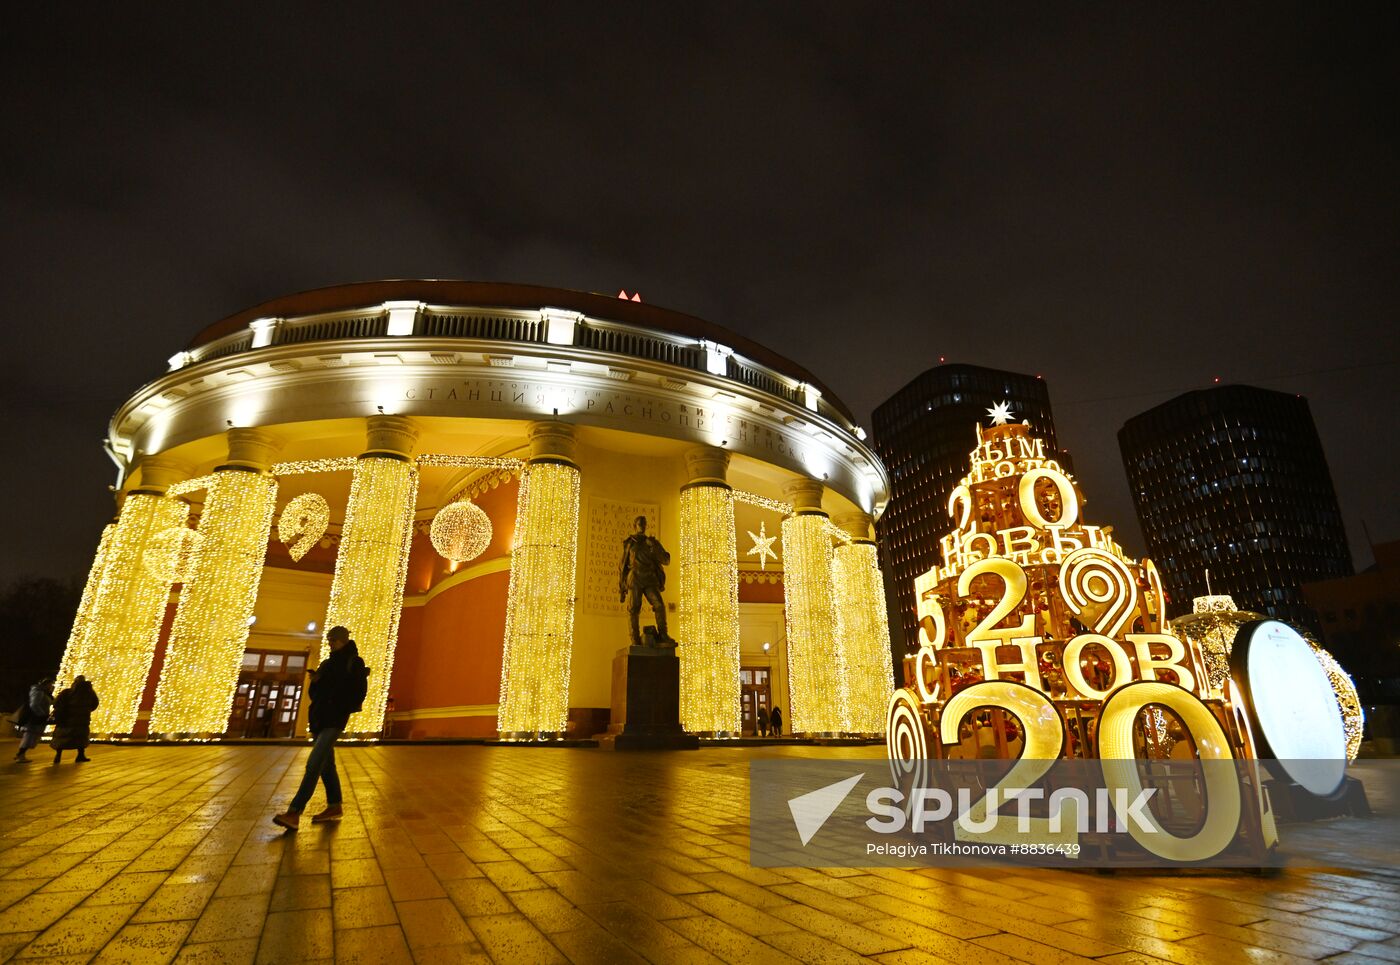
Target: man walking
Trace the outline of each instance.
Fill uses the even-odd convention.
[[[19,725],[22,731],[22,737],[14,761],[22,763],[30,763],[26,756],[28,750],[36,746],[48,724],[53,698],[52,690],[54,682],[52,678],[46,677],[31,686],[27,702],[22,711]]]
[[[272,822],[291,831],[298,830],[300,817],[314,792],[318,779],[325,785],[327,808],[312,817],[312,824],[342,819],[342,792],[334,757],[334,744],[346,727],[350,715],[361,710],[367,691],[368,669],[361,658],[347,628],[336,625],[326,635],[331,654],[316,670],[311,671],[309,725],[314,740],[301,784],[287,811],[274,817]]]

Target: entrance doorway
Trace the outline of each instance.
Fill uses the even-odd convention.
[[[308,654],[247,650],[244,655],[227,734],[232,737],[255,738],[284,738],[294,736],[299,706],[302,695]]]
[[[757,713],[761,708],[766,715],[771,707],[770,669],[766,667],[743,667],[740,672],[742,720],[742,733],[747,736],[754,736],[758,735],[757,722]]]

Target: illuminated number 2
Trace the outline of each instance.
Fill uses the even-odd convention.
[[[989,681],[971,686],[952,697],[943,708],[938,735],[943,744],[958,743],[961,720],[976,708],[988,706],[1010,711],[1019,721],[1025,736],[1022,755],[994,788],[1023,789],[1032,787],[1046,774],[1060,754],[1064,739],[1064,724],[1054,706],[1044,694],[1027,685],[1010,681]],[[994,843],[1041,843],[1068,844],[1078,841],[1077,807],[1072,799],[1063,801],[1053,831],[1050,818],[1029,818],[1029,837],[1018,831],[1016,816],[997,814],[988,819],[988,799],[984,797],[971,806],[954,827],[956,839]],[[990,825],[986,830],[964,827],[968,825]]]

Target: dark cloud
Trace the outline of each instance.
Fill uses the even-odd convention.
[[[818,372],[861,416],[940,356],[1044,374],[1097,518],[1116,524],[1130,547],[1141,550],[1114,437],[1126,416],[1218,377],[1302,393],[1311,399],[1360,561],[1363,517],[1377,538],[1400,538],[1387,425],[1396,412],[1396,153],[1394,11],[1283,6],[734,4],[63,6],[13,13],[4,35],[0,247],[8,270],[0,385],[15,445],[4,487],[5,574],[82,572],[106,513],[111,466],[96,444],[115,405],[206,323],[278,294],[350,280],[416,276],[511,280],[606,291],[622,288],[742,331]]]

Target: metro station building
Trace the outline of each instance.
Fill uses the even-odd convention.
[[[192,739],[304,735],[306,670],[321,659],[328,626],[347,625],[371,671],[369,698],[349,730],[364,737],[587,737],[608,727],[614,654],[629,643],[628,616],[618,591],[622,542],[641,515],[671,555],[663,597],[681,665],[682,724],[692,732],[725,737],[753,731],[756,710],[781,706],[788,733],[880,733],[893,686],[886,609],[871,527],[888,499],[887,475],[846,408],[816,376],[758,344],[698,318],[618,297],[527,286],[436,281],[385,281],[323,289],[276,299],[208,326],[116,411],[106,444],[118,468],[118,514],[102,534],[59,677],[87,675],[103,697],[92,726],[98,733]]]

